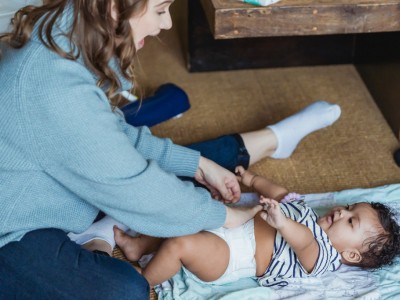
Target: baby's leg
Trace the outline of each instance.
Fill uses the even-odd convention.
[[[182,237],[172,238],[165,240],[158,251],[142,273],[152,287],[167,280],[173,276],[184,266],[201,280],[206,281],[214,281],[223,275],[228,266],[230,254],[228,246],[224,240],[210,232],[201,232],[196,234]]]
[[[120,229],[114,226],[114,236],[116,244],[120,247],[122,251],[128,260],[133,261],[138,261],[143,255],[152,253],[158,250],[161,244],[164,239],[142,235],[135,237],[130,236]]]

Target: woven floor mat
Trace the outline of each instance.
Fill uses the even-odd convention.
[[[222,72],[202,74],[186,74],[187,79],[176,82],[187,91],[193,107],[179,119],[172,120],[152,128],[153,133],[162,137],[171,137],[176,143],[185,144],[203,140],[230,133],[255,130],[276,122],[296,112],[316,100],[320,99],[339,104],[342,110],[341,118],[332,126],[312,134],[304,139],[290,158],[282,160],[266,159],[251,167],[255,172],[270,178],[294,191],[302,193],[310,193],[332,191],[358,187],[369,187],[400,182],[400,173],[392,158],[392,153],[398,146],[397,140],[355,69],[353,65],[309,67],[283,69]]]
[[[155,85],[170,81],[174,82],[180,86],[188,93],[192,107],[181,118],[168,121],[151,129],[154,134],[161,137],[169,137],[177,143],[184,144],[216,137],[225,134],[255,130],[278,121],[296,112],[317,99],[323,99],[341,106],[342,116],[334,125],[312,134],[304,139],[290,158],[282,160],[266,159],[252,166],[252,170],[285,186],[291,191],[302,193],[315,193],[340,190],[358,187],[364,188],[400,182],[400,172],[392,157],[392,153],[398,146],[398,142],[356,71],[353,65],[308,67],[282,69],[188,74],[182,71],[181,76],[164,78]],[[153,290],[151,299],[158,299]]]
[[[369,187],[400,182],[400,173],[392,158],[392,153],[398,146],[398,141],[372,98],[367,88],[353,65],[342,65],[324,66],[195,73],[189,73],[186,67],[180,38],[177,30],[163,32],[160,40],[146,40],[146,50],[139,53],[140,65],[137,69],[139,84],[145,91],[149,91],[166,82],[172,82],[183,88],[189,96],[191,109],[178,119],[173,119],[151,128],[156,136],[172,138],[175,143],[184,144],[199,141],[230,133],[255,130],[278,121],[296,112],[316,100],[324,100],[339,104],[342,109],[342,115],[338,122],[305,138],[290,158],[282,160],[265,159],[251,168],[259,174],[267,176],[294,191],[305,193],[312,193],[339,190],[357,187]]]

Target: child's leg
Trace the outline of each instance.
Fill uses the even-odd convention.
[[[165,240],[153,258],[142,272],[143,276],[148,280],[150,287],[159,284],[174,276],[183,265],[200,279],[207,282],[215,280],[222,276],[228,267],[230,254],[228,246],[225,241],[213,233],[207,232],[201,232],[193,235],[174,238]]]

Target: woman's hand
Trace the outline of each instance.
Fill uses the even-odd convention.
[[[242,166],[238,166],[235,170],[236,178],[237,178],[239,182],[248,187],[252,187],[254,180],[257,175],[254,173],[248,170],[245,170]]]
[[[216,199],[221,200],[225,203],[233,203],[237,202],[240,198],[240,187],[236,177],[234,174],[210,160],[201,156],[200,159],[199,166],[194,178],[200,183],[206,186],[210,191],[212,196]]]
[[[279,230],[280,229],[284,226],[287,220],[286,216],[283,214],[280,208],[279,202],[273,199],[267,198],[260,196],[260,203],[265,206],[264,207],[264,212],[261,213],[261,218],[265,221],[271,226]]]

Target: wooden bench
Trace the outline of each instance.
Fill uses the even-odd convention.
[[[400,80],[400,0],[284,0],[266,7],[259,7],[236,0],[189,0],[188,5],[188,68],[192,72],[242,69],[247,68],[269,68],[336,64],[354,64],[389,123],[394,132],[398,134],[400,126],[400,91],[398,87]]]
[[[387,1],[383,0],[283,0],[270,6],[260,7],[235,0],[201,0],[201,1],[212,32],[216,39],[224,39],[250,37],[292,36],[361,33],[400,31],[400,0]]]

